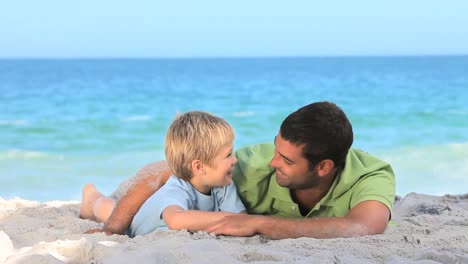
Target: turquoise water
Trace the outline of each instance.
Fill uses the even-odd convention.
[[[325,100],[333,101],[343,108],[353,124],[355,135],[354,146],[381,157],[392,164],[397,175],[397,193],[403,195],[409,192],[436,194],[468,192],[468,83],[468,56],[452,57],[381,57],[234,59],[121,59],[57,60],[0,60],[0,196],[7,199],[16,196],[34,200],[79,199],[81,186],[88,182],[94,182],[105,192],[110,192],[123,180],[151,161],[164,158],[164,133],[176,113],[191,110],[205,110],[221,116],[230,122],[237,132],[236,147],[273,140],[281,122],[289,113],[310,102]]]

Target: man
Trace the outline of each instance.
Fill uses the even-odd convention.
[[[383,233],[390,218],[395,194],[395,183],[394,174],[390,165],[362,151],[350,148],[353,141],[352,127],[344,112],[335,104],[328,102],[317,102],[303,107],[289,115],[283,122],[273,144],[265,144],[239,149],[236,153],[238,162],[234,169],[233,179],[237,187],[238,192],[250,215],[227,216],[207,227],[205,231],[211,233],[238,236],[247,236],[261,234],[274,239],[303,237],[326,238],[362,236]],[[138,173],[135,182],[119,201],[110,218],[106,221],[103,231],[110,233],[123,233],[140,207],[167,179],[171,174],[163,161],[148,166]]]

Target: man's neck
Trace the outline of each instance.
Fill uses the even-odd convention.
[[[315,187],[310,188],[306,189],[301,189],[291,190],[291,196],[294,202],[296,202],[299,206],[300,211],[303,216],[307,215],[315,206],[329,191],[337,174],[336,171],[334,173],[327,177]]]

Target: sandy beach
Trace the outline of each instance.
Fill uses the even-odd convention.
[[[0,262],[5,263],[191,263],[331,263],[468,263],[468,194],[458,195],[432,196],[412,193],[396,201],[392,221],[384,234],[358,238],[321,240],[308,238],[273,240],[260,236],[240,238],[236,237],[212,236],[205,233],[191,234],[185,231],[156,231],[145,236],[139,236],[133,239],[123,235],[83,234],[88,229],[99,227],[98,223],[78,218],[79,201],[53,201],[42,203],[17,198],[8,200],[0,199]]]

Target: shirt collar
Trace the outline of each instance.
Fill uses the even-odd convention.
[[[277,183],[276,176],[276,171],[275,171],[270,178],[269,185],[268,193],[274,198],[280,200],[293,203],[293,201],[290,194],[290,190],[287,188],[281,186]]]
[[[289,189],[281,186],[277,184],[276,177],[276,170],[272,175],[270,179],[268,192],[273,198],[287,202],[296,203],[292,199]],[[337,185],[340,179],[341,172],[339,170],[329,190],[325,196],[317,203],[311,211],[318,209],[322,205],[328,206],[332,206],[334,202],[334,198],[337,194],[335,191]]]

